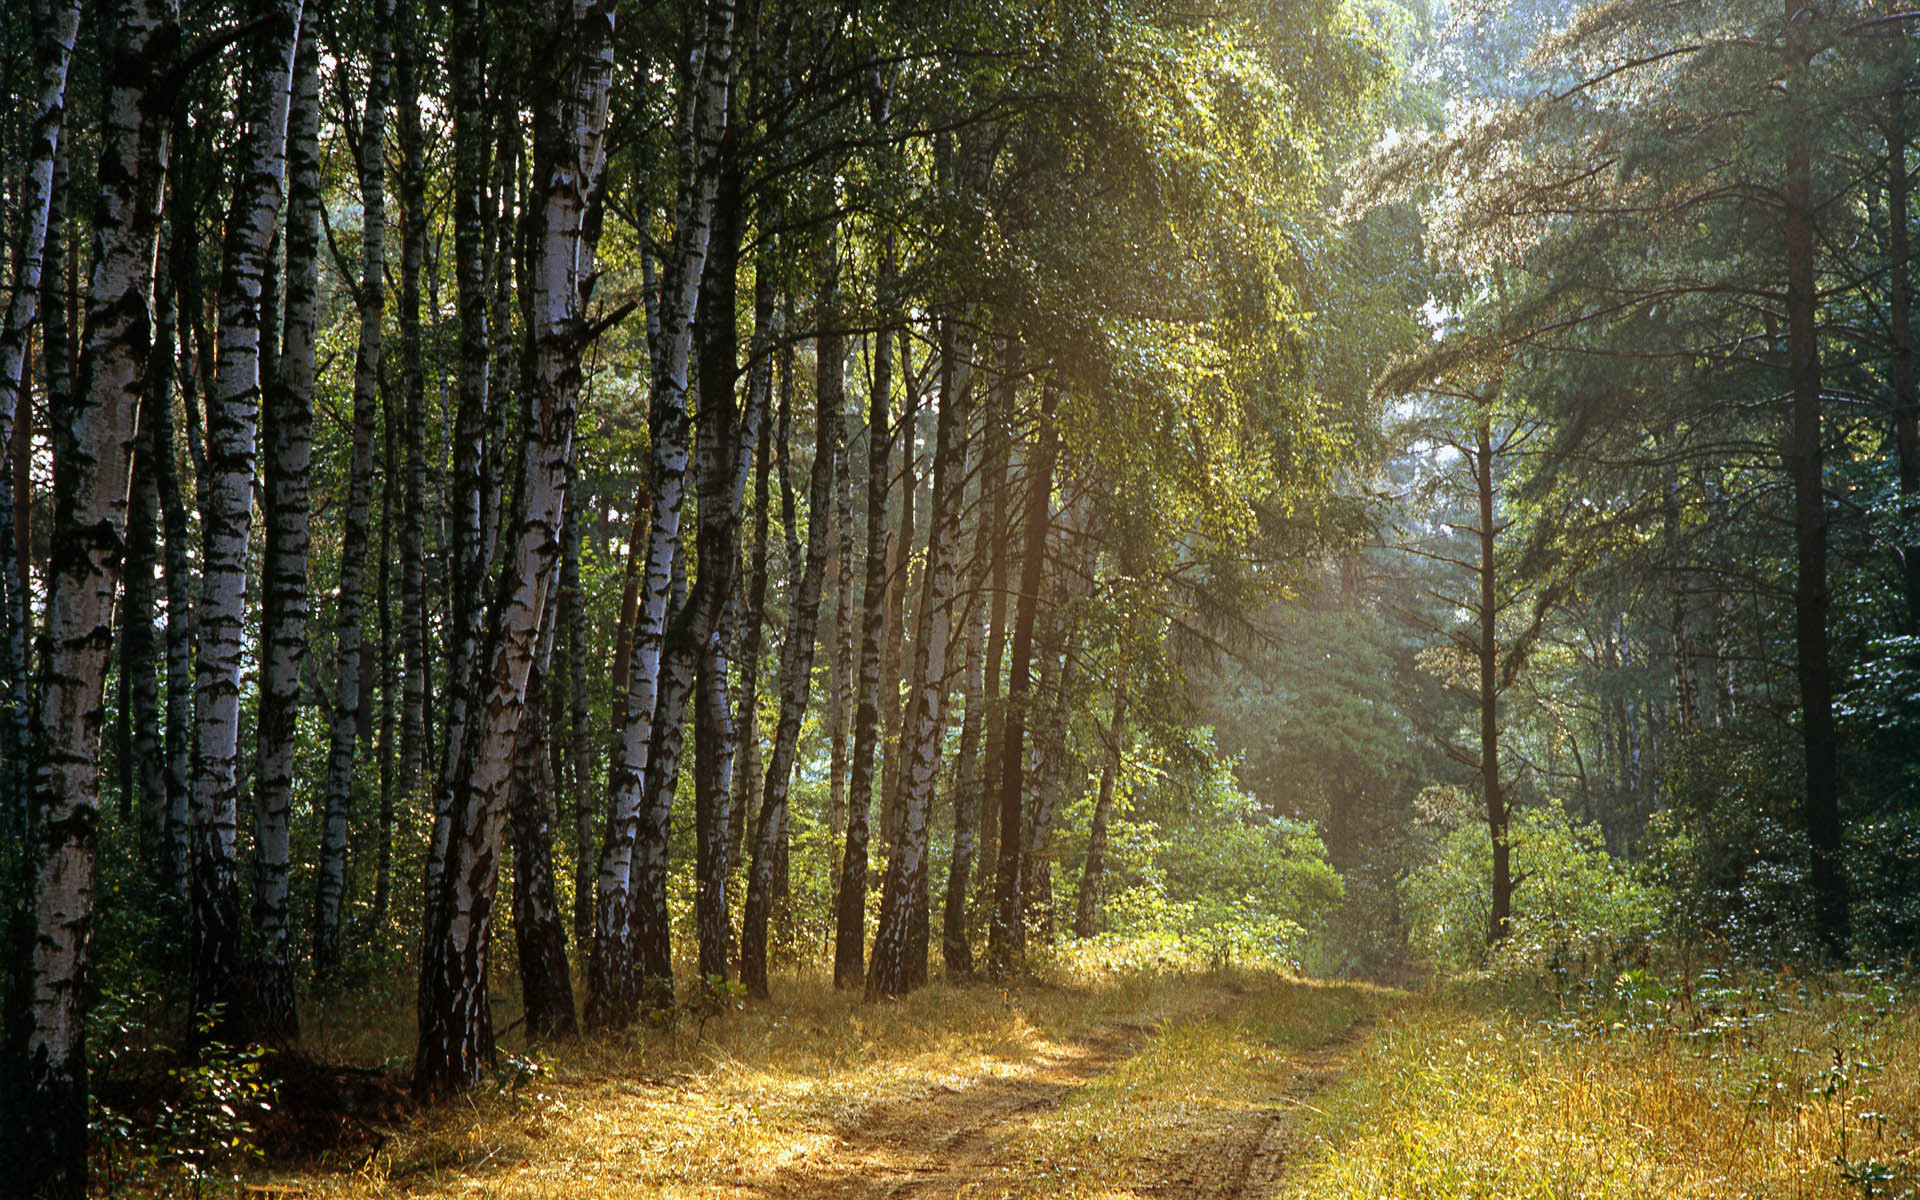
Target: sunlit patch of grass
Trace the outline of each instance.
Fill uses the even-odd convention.
[[[1765,978],[1734,982],[1703,979],[1688,987],[1666,987],[1631,972],[1572,1001],[1536,996],[1516,1009],[1513,997],[1454,989],[1428,997],[1384,1021],[1352,1060],[1347,1077],[1320,1100],[1312,1128],[1322,1146],[1312,1163],[1294,1172],[1283,1195],[1303,1198],[1386,1197],[1602,1200],[1648,1197],[1912,1197],[1920,1194],[1920,995],[1869,978]]]
[[[349,1197],[434,1194],[569,1198],[609,1195],[713,1196],[772,1186],[789,1168],[826,1163],[842,1139],[889,1105],[974,1086],[982,1079],[1021,1079],[1072,1053],[1070,1044],[1121,1022],[1177,1024],[1230,1003],[1243,975],[1186,973],[1180,964],[1143,964],[1100,954],[1056,960],[1042,977],[1017,987],[937,983],[900,1001],[872,1004],[834,989],[824,972],[776,979],[776,999],[709,1022],[586,1040],[552,1049],[531,1079],[514,1088],[484,1088],[426,1114],[399,1132],[364,1163],[274,1180],[314,1195]],[[394,1056],[373,1037],[339,1022],[327,1029],[373,1058]],[[522,1054],[514,1037],[502,1046]]]
[[[1010,1134],[1007,1146],[1025,1170],[997,1194],[1005,1196],[1132,1197],[1191,1187],[1208,1192],[1239,1170],[1268,1119],[1297,1108],[1301,1049],[1332,1043],[1399,994],[1362,984],[1313,983],[1270,976],[1253,980],[1232,1010],[1160,1028],[1134,1056]]]

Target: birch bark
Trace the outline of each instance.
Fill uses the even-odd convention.
[[[359,326],[354,366],[351,451],[347,503],[343,521],[340,579],[335,611],[335,699],[329,734],[329,759],[315,908],[314,961],[316,972],[324,977],[339,965],[350,821],[355,789],[355,764],[364,703],[369,691],[362,676],[365,573],[372,493],[373,457],[383,334],[386,208],[384,139],[391,72],[390,26],[393,0],[375,0],[369,81],[361,122],[357,161],[363,215],[360,273],[355,296]]]
[[[49,412],[55,445],[55,521],[47,579],[43,671],[33,750],[38,769],[34,795],[32,900],[34,920],[25,991],[16,1128],[18,1174],[8,1181],[30,1196],[77,1200],[87,1194],[87,1090],[84,993],[97,849],[99,765],[114,595],[119,579],[131,456],[149,356],[149,286],[165,152],[164,129],[147,100],[177,43],[176,13],[168,3],[128,0],[116,12],[102,128],[94,261],[90,277],[80,386]]]
[[[258,0],[255,11],[266,23],[256,41],[257,58],[245,91],[246,126],[236,156],[232,200],[222,247],[217,369],[206,412],[206,486],[202,501],[202,591],[197,608],[196,749],[194,765],[191,950],[193,1011],[203,1016],[219,1013],[212,1033],[220,1041],[239,1042],[247,1032],[235,975],[239,945],[236,846],[244,611],[261,396],[262,298],[269,254],[284,195],[290,78],[301,18],[302,0]]]
[[[943,322],[941,408],[938,416],[926,563],[914,645],[915,661],[908,713],[902,734],[899,818],[894,833],[866,988],[868,998],[901,995],[924,982],[931,808],[944,728],[949,649],[957,577],[961,503],[965,488],[972,368],[972,333],[950,318]]]
[[[515,746],[544,611],[554,589],[587,332],[584,307],[593,285],[594,226],[589,217],[605,185],[607,120],[613,70],[614,0],[560,0],[555,43],[569,55],[558,65],[559,84],[538,105],[535,130],[536,178],[543,210],[531,280],[533,320],[530,331],[533,384],[516,495],[512,537],[504,550],[499,586],[490,604],[477,682],[453,777],[446,856],[438,895],[431,900],[420,996],[420,1032],[414,1079],[415,1094],[429,1096],[471,1087],[494,1058],[494,1037],[488,993],[489,946],[503,829],[511,794]]]

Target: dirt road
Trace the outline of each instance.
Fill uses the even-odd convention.
[[[1036,1060],[1030,1073],[1014,1078],[981,1077],[931,1095],[883,1103],[861,1114],[821,1148],[788,1166],[764,1194],[784,1200],[892,1200],[964,1197],[973,1200],[1053,1194],[1048,1175],[1054,1166],[1021,1144],[1031,1127],[1122,1066],[1165,1030],[1118,1024],[1087,1040],[1061,1046]],[[1137,1147],[1114,1145],[1114,1174],[1098,1190],[1163,1198],[1254,1198],[1274,1195],[1307,1140],[1294,1119],[1299,1110],[1337,1078],[1362,1021],[1321,1044],[1285,1055],[1270,1073],[1265,1101],[1241,1106],[1168,1104],[1176,1128],[1159,1130],[1157,1151],[1136,1155]]]

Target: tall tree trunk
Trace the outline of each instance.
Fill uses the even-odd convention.
[[[1899,544],[1910,634],[1920,635],[1920,388],[1916,388],[1912,324],[1911,241],[1909,222],[1912,184],[1907,165],[1908,127],[1905,71],[1889,97],[1888,150],[1885,172],[1888,212],[1889,297],[1888,316],[1891,337],[1890,376],[1893,391],[1895,444],[1902,504],[1901,521],[1904,532]]]
[[[164,581],[167,607],[167,708],[165,732],[171,891],[179,914],[187,913],[190,901],[194,727],[194,578],[188,513],[179,478],[175,447],[172,399],[152,409],[153,424],[147,432],[156,448],[151,458],[165,533]],[[194,364],[193,339],[199,316],[188,306],[198,294],[197,212],[187,181],[193,178],[187,104],[177,99],[171,115],[167,192],[169,199],[168,269],[161,273],[161,312],[174,318],[173,344],[154,350],[173,361],[184,407],[192,414],[200,377]]]
[[[563,925],[556,901],[551,850],[553,816],[552,789],[560,781],[547,777],[548,700],[547,685],[557,622],[557,605],[547,605],[537,651],[530,668],[514,758],[510,826],[513,861],[513,910],[525,1024],[530,1038],[545,1040],[575,1036],[577,1029]]]
[[[689,455],[686,394],[695,318],[720,180],[720,148],[726,129],[733,73],[735,8],[733,0],[705,0],[687,76],[686,102],[680,130],[682,172],[678,191],[673,252],[660,293],[660,328],[652,378],[650,514],[642,591],[636,615],[624,724],[609,778],[609,831],[599,868],[595,939],[590,964],[586,1017],[588,1029],[619,1027],[632,1021],[638,1000],[633,984],[636,949],[631,932],[639,905],[664,913],[666,884],[665,844],[638,844],[650,750],[661,743],[652,728],[660,696],[660,670],[674,565],[680,554],[680,528]],[[670,986],[670,962],[647,964],[655,987]]]
[[[983,470],[972,508],[974,546],[968,572],[962,629],[965,639],[963,714],[954,791],[954,837],[943,907],[942,956],[949,975],[967,977],[975,969],[967,931],[967,897],[975,850],[977,819],[982,807],[980,789],[986,625],[986,588],[994,543],[985,487],[987,476]],[[983,417],[980,444],[982,456],[992,455],[993,408],[998,394],[990,393]]]
[[[1118,774],[1124,760],[1127,742],[1127,695],[1123,683],[1114,698],[1111,722],[1107,733],[1106,750],[1095,808],[1091,821],[1087,852],[1078,890],[1073,931],[1075,937],[1084,939],[1094,936],[1104,883],[1110,824]]]
[[[149,356],[146,294],[155,247],[156,205],[165,153],[164,130],[147,99],[177,42],[172,8],[128,2],[118,9],[108,65],[94,242],[80,387],[50,413],[55,449],[55,524],[47,580],[44,669],[34,748],[37,765],[32,844],[34,925],[22,1004],[26,1018],[9,1033],[23,1038],[10,1055],[8,1090],[17,1108],[8,1140],[16,1146],[9,1183],[27,1196],[77,1200],[87,1193],[88,1090],[84,1035],[86,970],[97,848],[99,758],[114,595],[120,570],[131,456]]]
[[[167,822],[169,811],[162,746],[155,626],[156,579],[153,574],[159,558],[159,497],[152,466],[157,448],[150,431],[159,424],[154,410],[170,402],[167,354],[156,345],[150,348],[130,490],[122,603],[120,657],[121,717],[129,734],[124,744],[123,785],[137,802],[140,849],[146,873],[165,891],[171,888]],[[161,449],[171,454],[171,444]]]
[[[425,575],[426,439],[425,370],[421,328],[422,282],[427,244],[426,152],[421,119],[420,74],[429,52],[422,0],[396,0],[396,16],[399,38],[395,63],[397,138],[400,153],[398,195],[401,217],[401,266],[398,313],[401,462],[397,481],[400,595],[399,636],[402,684],[396,788],[400,803],[412,802],[424,782],[437,778],[432,769],[427,591]],[[439,892],[450,826],[450,795],[435,787],[431,790],[433,818],[423,888],[428,905]]]
[[[892,383],[892,331],[884,327],[874,335],[873,373],[869,394],[866,530],[861,636],[856,663],[856,708],[846,833],[836,903],[834,972],[836,986],[845,988],[864,984],[865,924],[869,871],[868,838],[878,737],[889,576],[887,524],[891,442],[889,424]],[[891,241],[882,246],[876,289],[876,304],[884,314],[893,302],[894,262]]]
[[[696,921],[701,979],[726,975],[725,847],[732,758],[723,646],[710,643],[730,598],[737,559],[738,495],[733,492],[737,417],[734,390],[737,354],[736,307],[738,258],[744,230],[740,168],[728,139],[724,144],[697,310],[706,316],[695,325],[700,376],[695,487],[698,500],[696,541],[700,570],[691,590],[676,606],[661,647],[657,704],[637,843],[649,888],[636,896],[636,952],[649,1007],[663,1007],[671,993],[671,951],[664,868],[672,805],[678,780],[687,705],[697,679],[704,698],[694,735],[705,735],[696,762]]]
[[[740,866],[754,791],[762,766],[758,722],[760,660],[764,639],[768,577],[767,554],[771,501],[772,438],[763,434],[756,444],[754,459],[754,529],[739,654],[741,673],[734,723],[738,760],[732,782],[726,868],[729,876]],[[755,326],[748,390],[748,406],[757,411],[764,431],[771,406],[774,356],[775,278],[768,250],[756,272]]]
[[[380,537],[376,595],[381,706],[377,750],[379,782],[375,882],[370,926],[383,940],[387,933],[392,890],[393,842],[396,816],[398,703],[399,683],[395,652],[398,634],[393,605],[394,578],[393,543],[399,508],[399,416],[396,399],[389,393],[383,396],[381,419],[383,440]]]
[[[1796,540],[1795,637],[1805,759],[1804,815],[1810,844],[1816,937],[1827,955],[1843,960],[1849,940],[1847,882],[1842,866],[1837,753],[1828,626],[1827,538],[1830,519],[1824,497],[1821,384],[1817,342],[1817,292],[1815,271],[1809,121],[1803,109],[1815,11],[1807,0],[1784,0],[1788,37],[1788,102],[1801,112],[1789,118],[1787,135],[1785,241],[1787,275],[1788,353],[1793,412],[1785,457],[1792,483]]]
[[[385,234],[385,138],[387,94],[391,72],[390,30],[393,0],[377,0],[373,17],[371,59],[357,158],[363,221],[360,273],[355,295],[359,324],[354,373],[348,494],[342,529],[340,582],[335,611],[335,699],[329,733],[329,756],[315,906],[313,958],[316,973],[325,978],[339,966],[349,837],[360,726],[368,690],[362,677],[363,657],[362,627],[384,308]]]
[[[293,994],[288,902],[293,768],[301,674],[307,648],[309,483],[318,291],[318,219],[322,201],[318,147],[319,111],[317,23],[310,14],[305,22],[296,59],[287,134],[288,191],[286,224],[285,319],[278,378],[267,382],[263,420],[266,446],[264,492],[265,536],[262,631],[263,659],[258,722],[258,761],[255,800],[255,893],[253,918],[258,953],[252,968],[261,1039],[275,1044],[290,1041],[299,1032]]]
[[[901,995],[924,982],[932,799],[945,725],[949,647],[958,569],[958,548],[965,483],[971,385],[971,333],[947,317],[941,329],[941,404],[937,426],[927,554],[914,648],[915,657],[909,713],[903,732],[900,818],[893,838],[866,988],[868,998]]]
[[[697,545],[701,572],[692,598],[691,635],[696,644],[696,913],[699,973],[703,981],[726,977],[729,934],[728,884],[730,827],[736,816],[730,805],[739,735],[732,720],[726,652],[733,642],[729,614],[734,608],[746,476],[755,456],[765,414],[764,395],[751,396],[743,414],[735,399],[738,353],[735,314],[739,257],[744,228],[740,164],[730,147],[719,196],[700,309],[706,316],[700,332],[700,440],[697,480],[699,498]],[[770,320],[775,302],[771,277],[756,281],[754,343],[764,351],[772,333],[761,321]]]
[[[880,840],[883,847],[890,847],[899,810],[898,780],[901,762],[901,739],[906,702],[900,694],[906,649],[907,599],[912,582],[912,549],[916,523],[914,510],[918,483],[916,478],[919,390],[912,371],[912,345],[908,329],[903,325],[898,331],[899,362],[904,384],[902,415],[897,429],[901,450],[899,515],[893,545],[885,662],[882,666],[882,744],[887,753],[882,762],[880,800]]]
[[[1499,758],[1499,668],[1497,580],[1494,451],[1491,442],[1490,418],[1483,405],[1477,419],[1475,451],[1469,460],[1476,484],[1477,524],[1474,531],[1479,551],[1476,647],[1479,685],[1480,772],[1484,806],[1492,850],[1491,902],[1487,940],[1497,942],[1508,936],[1514,887],[1510,856],[1508,804],[1501,781]]]
[[[585,671],[587,651],[586,620],[580,574],[582,524],[581,497],[577,486],[570,486],[562,547],[558,618],[565,635],[566,692],[570,708],[568,751],[569,764],[568,799],[574,822],[574,896],[572,920],[575,948],[588,946],[593,928],[593,874],[594,816],[591,800],[590,714]]]
[[[192,912],[192,1003],[195,1014],[221,1014],[212,1029],[217,1041],[238,1042],[248,1033],[235,979],[239,940],[235,847],[239,785],[240,680],[243,661],[243,624],[262,380],[263,287],[284,190],[290,80],[301,15],[301,0],[261,0],[256,10],[267,23],[257,38],[253,72],[248,77],[244,109],[246,125],[237,153],[232,201],[222,248],[217,373],[206,416],[207,487],[202,506],[203,553],[202,592],[197,609],[196,720]]]
[[[768,926],[777,889],[777,863],[787,821],[787,802],[801,726],[809,701],[822,584],[831,534],[829,519],[809,522],[804,563],[793,599],[781,655],[781,702],[752,849],[740,952],[741,980],[752,997],[768,996]],[[820,332],[816,333],[816,432],[808,495],[809,511],[825,515],[831,511],[836,454],[840,453],[845,396],[843,335],[837,329],[840,317],[837,239],[828,237],[819,307]]]
[[[32,706],[28,683],[31,611],[26,585],[25,539],[16,539],[16,505],[23,513],[29,504],[23,489],[16,495],[15,480],[26,475],[28,440],[17,435],[26,425],[19,419],[30,335],[37,311],[54,187],[54,171],[64,136],[67,80],[82,7],[80,0],[64,0],[60,4],[34,5],[34,67],[36,82],[23,183],[19,198],[19,227],[11,239],[15,248],[11,290],[0,331],[0,710],[0,823],[0,844],[23,847],[27,833],[27,808],[32,787],[30,756]]]
[[[558,44],[573,48],[566,69],[537,107],[534,151],[543,207],[529,331],[533,380],[510,542],[486,623],[484,691],[477,688],[460,747],[441,892],[428,903],[429,924],[420,991],[420,1033],[414,1076],[415,1094],[429,1096],[470,1087],[494,1058],[494,1038],[487,992],[489,945],[502,828],[510,798],[516,738],[544,611],[554,589],[587,329],[583,308],[593,280],[594,224],[587,217],[598,203],[606,168],[605,135],[613,70],[614,14],[611,0],[564,0],[555,6]]]
[[[1014,622],[999,784],[1000,831],[993,916],[989,932],[989,966],[995,977],[1003,977],[1018,966],[1025,955],[1025,933],[1021,910],[1023,850],[1022,835],[1026,729],[1030,704],[1032,641],[1045,562],[1053,472],[1058,450],[1058,434],[1055,424],[1059,384],[1051,379],[1043,388],[1038,443],[1027,469],[1026,507],[1021,586]]]
[[[488,285],[487,183],[495,120],[486,105],[486,29],[480,0],[456,0],[452,15],[449,72],[453,106],[453,206],[458,350],[456,415],[454,420],[450,511],[450,624],[446,680],[448,748],[460,737],[473,663],[478,652],[487,570],[485,474],[491,352],[489,322],[492,298]]]
[[[999,786],[1005,730],[1005,707],[1001,693],[1001,671],[1006,652],[1006,618],[1010,563],[1007,480],[1011,443],[1007,428],[1017,389],[1020,347],[1017,339],[1003,337],[999,352],[999,370],[989,404],[983,489],[991,498],[991,571],[984,687],[984,737],[978,867],[975,884],[978,926],[989,925],[997,873],[999,834]]]
[[[1040,696],[1046,707],[1046,727],[1037,740],[1034,768],[1037,785],[1033,787],[1023,847],[1026,860],[1022,867],[1022,904],[1028,937],[1050,946],[1054,939],[1054,898],[1052,884],[1052,834],[1064,785],[1073,772],[1068,738],[1073,690],[1077,682],[1080,631],[1075,617],[1068,611],[1055,612]],[[1063,577],[1058,594],[1068,602],[1060,607],[1067,610],[1078,596],[1079,587]]]

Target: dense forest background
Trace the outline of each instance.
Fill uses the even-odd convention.
[[[1609,970],[1674,957],[1755,964],[1909,964],[1920,925],[1920,437],[1912,299],[1914,13],[1868,0],[1349,0],[802,5],[783,1],[29,0],[0,18],[0,155],[7,257],[0,296],[0,897],[6,904],[9,1164],[30,1195],[79,1196],[114,1110],[89,1103],[89,1046],[297,1047],[303,1018],[350,994],[403,995],[419,1015],[411,1086],[426,1099],[473,1087],[499,1058],[494,992],[512,992],[533,1039],[702,1021],[817,965],[876,1000],[949,976],[1014,978],[1074,941],[1403,982],[1434,970]]]

